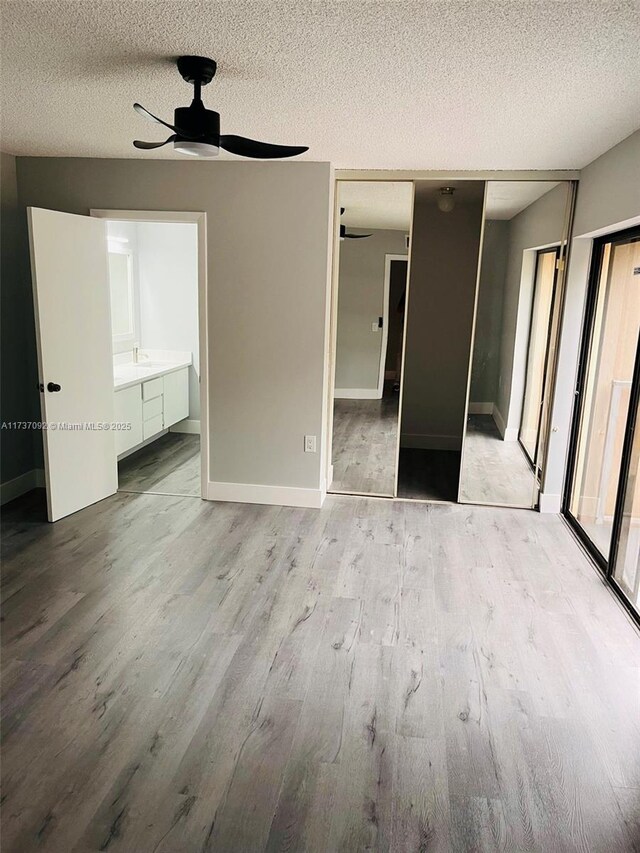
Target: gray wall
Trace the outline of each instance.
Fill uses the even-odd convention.
[[[83,214],[91,208],[202,211],[207,213],[209,373],[210,377],[210,477],[211,481],[318,489],[321,484],[321,448],[323,444],[323,393],[326,381],[327,269],[332,174],[328,163],[186,162],[101,159],[17,158],[19,203]],[[319,453],[305,455],[303,435],[317,434]]]
[[[526,374],[526,364],[533,281],[532,276],[522,281],[523,252],[527,249],[532,249],[560,243],[563,235],[568,194],[568,184],[561,183],[509,221],[509,249],[504,296],[498,397],[496,401],[500,414],[508,430],[506,438],[516,439],[520,421]]]
[[[378,384],[382,331],[372,332],[372,325],[383,313],[383,300],[385,265],[385,254],[406,254],[405,241],[405,231],[361,229],[349,228],[349,233],[367,233],[373,235],[367,239],[353,240],[346,239],[340,242],[335,392],[338,397],[341,389],[366,389],[375,392]]]
[[[460,450],[463,432],[476,284],[483,216],[484,181],[458,181],[452,184],[456,189],[454,210],[448,214],[440,212],[436,204],[442,182],[418,181],[415,186],[415,195],[402,410],[402,446]]]
[[[36,390],[37,376],[32,296],[28,267],[28,247],[26,241],[24,213],[19,206],[16,172],[16,159],[2,152],[0,166],[1,214],[0,224],[1,244],[0,258],[1,298],[1,420],[6,423],[15,421],[26,422],[39,419],[39,396]],[[0,440],[1,454],[0,482],[5,483],[27,473],[41,464],[40,436],[29,430],[3,429]]]
[[[509,222],[505,220],[485,220],[478,294],[470,391],[470,403],[493,403],[497,400],[500,365],[500,351],[502,332],[502,318],[508,247]]]

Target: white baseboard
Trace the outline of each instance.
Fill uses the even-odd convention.
[[[517,428],[508,428],[501,413],[496,405],[494,405],[492,415],[495,423],[504,441],[516,441],[518,438],[518,432]]]
[[[334,399],[381,399],[382,395],[377,388],[366,389],[360,388],[342,389],[336,388],[334,391]]]
[[[200,434],[200,419],[185,419],[175,424],[170,428],[169,432],[188,434]]]
[[[559,514],[561,511],[561,494],[550,494],[541,492],[539,496],[539,509],[540,513],[555,514]]]
[[[579,501],[578,510],[578,517],[582,520],[588,523],[595,523],[598,511],[598,500],[597,496],[581,496]]]
[[[42,488],[45,486],[44,469],[32,469],[17,477],[0,485],[0,505],[4,505],[7,503],[36,488]]]
[[[468,414],[486,414],[491,415],[501,436],[504,441],[518,441],[518,428],[507,428],[503,418],[496,404],[492,402],[480,402],[478,403],[469,403]]]
[[[320,488],[316,489],[236,483],[214,482],[210,481],[207,485],[206,496],[208,500],[271,505],[313,508],[320,508],[326,496],[326,490]]]
[[[470,402],[468,408],[468,414],[484,414],[493,415],[495,406],[494,402]]]
[[[414,449],[423,449],[444,450],[461,451],[461,436],[420,434],[413,434],[403,433],[401,436],[400,446],[403,448]]]

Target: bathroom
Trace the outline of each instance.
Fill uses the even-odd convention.
[[[115,433],[119,491],[201,496],[199,319],[198,302],[198,228],[195,222],[106,220],[111,314],[114,390],[114,421],[121,426]]]

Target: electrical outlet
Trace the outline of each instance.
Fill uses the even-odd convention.
[[[304,440],[304,451],[310,453],[316,453],[316,435],[305,435]]]

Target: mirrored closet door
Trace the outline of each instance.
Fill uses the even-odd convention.
[[[463,442],[459,501],[531,508],[537,506],[546,437],[545,430],[552,364],[573,188],[571,182],[515,181],[491,181],[487,183],[484,216],[484,234],[477,288],[474,333],[468,392],[466,427]]]
[[[333,478],[330,492],[390,496],[394,495],[398,446],[398,419],[406,301],[409,238],[412,218],[413,186],[411,182],[338,181],[337,187],[339,214],[336,226],[336,262],[337,316],[333,410],[332,457]]]
[[[452,502],[457,499],[465,418],[466,397],[479,255],[482,237],[485,182],[477,180],[456,180],[445,185],[441,180],[420,180],[415,182],[411,267],[408,295],[404,366],[401,401],[401,426],[397,496],[415,500]]]

